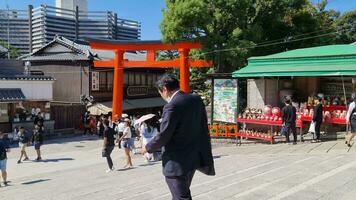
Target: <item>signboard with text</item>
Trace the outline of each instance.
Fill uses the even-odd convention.
[[[215,78],[213,88],[214,86],[214,97],[213,102],[214,106],[213,113],[213,121],[225,122],[230,123],[236,123],[237,103],[237,80],[235,79],[216,79]]]
[[[92,91],[99,91],[99,72],[92,72],[92,78],[91,87]]]

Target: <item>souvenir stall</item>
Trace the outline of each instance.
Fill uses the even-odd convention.
[[[327,133],[335,131],[346,131],[346,120],[347,106],[351,99],[352,94],[355,92],[356,74],[356,45],[329,45],[325,46],[293,50],[267,56],[255,57],[249,58],[247,66],[233,73],[233,78],[247,78],[247,108],[238,114],[237,121],[239,125],[239,135],[243,137],[264,140],[272,142],[280,136],[280,126],[282,126],[281,113],[281,109],[284,105],[282,100],[286,97],[290,97],[294,100],[292,104],[297,110],[297,127],[301,136],[307,132],[306,128],[312,120],[314,110],[315,98],[322,97],[324,123],[323,130]]]

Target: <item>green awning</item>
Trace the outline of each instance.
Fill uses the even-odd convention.
[[[248,65],[240,70],[233,72],[233,77],[255,77],[278,76],[356,76],[356,45],[329,45],[327,46],[317,47],[294,50],[267,56],[255,57],[248,59]]]

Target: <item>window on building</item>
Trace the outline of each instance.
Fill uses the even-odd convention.
[[[147,85],[152,87],[153,86],[154,86],[153,82],[153,78],[151,74],[148,74],[147,77]]]
[[[99,91],[106,91],[107,89],[107,73],[105,72],[99,72]]]
[[[134,73],[130,72],[129,74],[128,72],[129,80],[129,84],[130,86],[135,85],[135,78]]]
[[[124,73],[124,85],[128,85],[129,83],[129,74],[128,73]]]
[[[146,79],[147,75],[145,73],[141,73],[141,85],[147,85]]]
[[[140,73],[135,73],[135,85],[141,85],[141,78]]]
[[[112,91],[113,87],[113,71],[109,71],[111,72],[107,72],[107,91]]]

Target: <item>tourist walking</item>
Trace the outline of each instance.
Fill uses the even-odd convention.
[[[156,123],[155,118],[155,117],[143,122],[143,123],[140,129],[140,134],[142,141],[142,146],[146,146],[153,138],[155,136],[158,134],[158,123]],[[150,161],[154,160],[153,153],[148,153],[148,152],[144,154],[144,157],[147,162]]]
[[[102,138],[104,133],[105,128],[104,125],[103,121],[105,120],[104,116],[102,115],[98,118],[97,125],[97,130],[99,138]]]
[[[7,163],[7,153],[10,152],[10,145],[8,141],[5,137],[5,133],[4,133],[0,131],[0,164],[1,176],[3,180],[4,185],[6,186],[8,185],[7,178],[7,169],[6,171]],[[1,188],[1,184],[0,182],[0,186]]]
[[[34,120],[34,125],[39,125],[43,126],[44,122],[44,120],[40,111],[35,117]]]
[[[355,137],[356,133],[356,94],[353,98],[353,102],[351,103],[350,103],[347,114],[346,119],[347,124],[350,125],[351,131],[350,129],[350,134],[347,134],[345,137],[345,144],[349,147],[351,147],[351,142],[354,137]]]
[[[26,161],[29,160],[29,156],[28,158],[26,151],[26,148],[30,142],[31,136],[30,138],[30,133],[27,132],[24,127],[20,127],[19,130],[18,135],[19,141],[20,153],[21,151],[20,157],[17,163],[20,164],[21,162],[22,157],[24,156],[24,160],[22,161]]]
[[[318,97],[315,101],[315,105],[314,109],[313,120],[315,127],[315,136],[313,134],[313,138],[312,142],[321,142],[320,136],[320,132],[321,126],[323,119],[323,111],[322,98]],[[316,136],[316,138],[314,137]]]
[[[120,138],[119,136],[118,142],[120,142],[122,147],[124,148],[126,160],[126,164],[125,164],[124,168],[130,168],[133,166],[132,161],[131,155],[131,151],[133,148],[132,131],[131,133],[130,121],[129,119],[125,119],[124,122],[124,129],[123,134]]]
[[[86,135],[87,133],[88,130],[90,135],[91,133],[92,135],[90,124],[91,119],[90,114],[90,112],[88,111],[86,111],[83,116],[84,131],[83,135]]]
[[[115,131],[117,134],[118,139],[122,137],[123,135],[124,130],[125,128],[124,119],[119,119],[118,123],[117,121],[117,126],[115,127]],[[121,142],[118,142],[118,146],[120,150],[121,148]]]
[[[212,154],[210,139],[208,132],[208,125],[206,112],[204,104],[202,100],[199,96],[189,94],[179,91],[179,80],[172,75],[166,74],[158,79],[157,86],[158,90],[163,99],[168,102],[164,107],[160,131],[142,150],[143,154],[147,152],[152,153],[164,147],[163,156],[163,172],[167,184],[172,194],[173,200],[192,199],[190,190],[190,186],[194,175],[197,169],[202,172],[208,175],[215,175],[214,164]]]
[[[113,163],[111,156],[111,154],[113,150],[115,145],[115,141],[114,137],[115,133],[113,129],[110,126],[110,122],[106,119],[104,119],[103,123],[104,127],[103,138],[103,143],[102,156],[107,158],[106,159],[108,164],[108,168],[106,172],[109,172],[114,170]]]
[[[43,132],[42,128],[38,125],[35,125],[35,128],[33,132],[32,138],[32,142],[36,151],[37,156],[36,161],[38,161],[42,160],[40,147],[42,146],[43,142]]]
[[[284,127],[285,125],[286,133],[286,143],[290,143],[290,139],[289,137],[291,132],[292,132],[294,141],[293,144],[297,144],[296,124],[296,108],[291,105],[291,101],[290,99],[286,99],[285,102],[285,107],[283,107],[282,112],[282,120]]]

